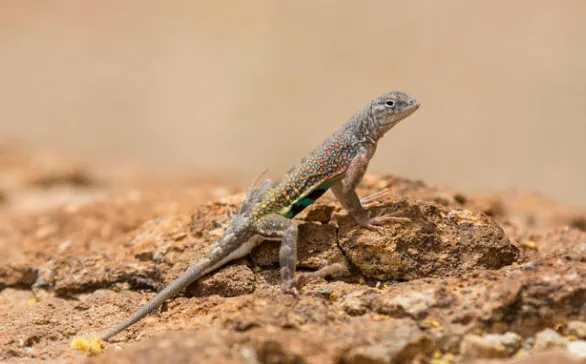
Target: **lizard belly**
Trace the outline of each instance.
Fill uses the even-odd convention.
[[[207,274],[221,267],[227,263],[231,261],[245,256],[250,253],[252,249],[258,245],[264,240],[266,239],[258,235],[254,235],[249,240],[242,244],[235,250],[233,251],[227,256],[214,265],[205,270],[202,275]]]

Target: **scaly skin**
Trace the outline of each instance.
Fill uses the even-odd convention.
[[[365,207],[376,205],[378,199],[385,191],[360,199],[355,191],[362,178],[375,151],[378,140],[395,125],[418,109],[418,101],[401,92],[394,91],[379,97],[365,106],[281,179],[274,183],[268,178],[258,187],[254,188],[260,177],[250,186],[247,196],[239,212],[232,220],[222,237],[210,250],[206,257],[186,270],[183,274],[160,292],[150,301],[126,319],[102,335],[100,339],[107,340],[127,328],[157,308],[167,299],[174,297],[187,286],[204,275],[220,267],[230,261],[244,256],[264,240],[282,240],[279,257],[284,291],[296,294],[299,286],[309,280],[342,271],[347,268],[339,264],[323,268],[319,271],[295,276],[296,252],[298,231],[297,226],[291,219],[331,188],[335,196],[358,224],[367,228],[375,229],[384,222],[392,221],[401,222],[410,220],[403,217],[384,216],[370,217]]]

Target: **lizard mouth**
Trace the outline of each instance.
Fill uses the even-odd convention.
[[[418,100],[413,98],[408,101],[409,108],[406,111],[406,115],[408,116],[419,108],[420,104]]]
[[[402,112],[396,115],[394,120],[392,120],[384,124],[384,129],[387,130],[391,129],[393,127],[397,124],[402,120],[409,116],[413,113],[419,108],[420,104],[418,100],[414,99],[410,99],[408,103],[408,106],[402,110]]]
[[[411,99],[408,104],[409,104],[409,106],[405,111],[402,116],[402,118],[406,117],[410,115],[418,109],[420,105],[419,101],[415,99]]]

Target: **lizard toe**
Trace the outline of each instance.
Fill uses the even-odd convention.
[[[296,279],[291,279],[287,281],[282,283],[281,288],[282,292],[286,294],[289,294],[295,297],[299,297],[299,294],[296,283]]]

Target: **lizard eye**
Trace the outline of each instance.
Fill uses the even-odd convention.
[[[387,100],[386,102],[385,100],[385,105],[390,108],[394,108],[396,104],[395,100]]]

